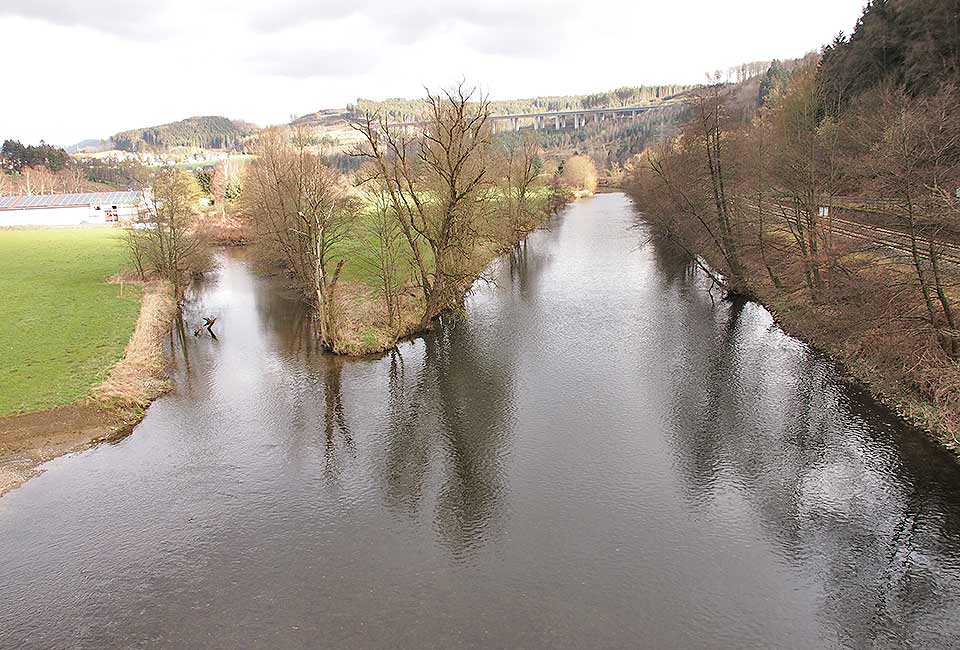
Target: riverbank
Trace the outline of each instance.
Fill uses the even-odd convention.
[[[816,299],[802,285],[802,269],[781,248],[768,243],[766,263],[779,270],[780,287],[774,284],[763,260],[754,249],[742,249],[743,275],[751,280],[740,288],[740,295],[765,307],[784,332],[806,343],[835,363],[842,378],[868,393],[908,424],[960,459],[960,365],[947,357],[927,332],[897,324],[902,315],[919,314],[922,308],[905,292],[889,293],[883,287],[908,287],[914,280],[907,265],[896,261],[881,250],[864,250],[854,242],[836,238],[833,243],[836,263],[844,268],[847,273],[834,275]],[[722,260],[702,251],[703,263],[712,268],[723,268]],[[786,241],[784,233],[772,229],[765,235],[774,243]]]
[[[132,430],[151,401],[169,389],[163,354],[163,340],[177,310],[169,284],[156,280],[145,286],[136,325],[121,360],[112,367],[106,380],[94,389],[91,396],[66,405],[0,417],[0,496],[38,474],[40,465],[54,458],[122,437]]]
[[[785,332],[805,342],[831,359],[846,380],[868,392],[872,397],[892,411],[907,424],[919,430],[960,459],[960,406],[957,402],[957,394],[960,387],[960,367],[912,336],[886,336],[881,332],[864,336],[841,325],[825,326],[832,319],[836,320],[838,309],[829,305],[820,305],[804,300],[800,292],[789,294],[757,288],[753,299],[767,309]]]

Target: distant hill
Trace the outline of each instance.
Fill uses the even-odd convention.
[[[231,150],[240,148],[254,135],[259,131],[259,127],[249,123],[220,116],[198,116],[162,125],[122,131],[109,138],[115,148],[127,151],[138,151],[182,146],[209,149],[222,149]]]
[[[106,140],[96,139],[86,139],[81,141],[64,147],[66,152],[72,154],[84,151],[95,151],[103,149],[110,146],[110,142]]]

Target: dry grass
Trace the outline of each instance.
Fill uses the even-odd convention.
[[[363,283],[357,282],[349,282],[341,285],[338,289],[337,300],[340,317],[338,324],[338,353],[354,356],[366,355],[384,352],[394,347],[399,339],[415,333],[419,326],[419,319],[422,309],[422,301],[412,289],[400,295],[400,321],[391,327],[384,300],[380,294]]]
[[[113,405],[129,408],[144,408],[150,401],[169,389],[163,352],[163,341],[176,311],[176,304],[173,299],[171,287],[166,281],[151,281],[144,290],[139,317],[134,331],[127,345],[124,356],[111,370],[105,382],[93,390],[97,399]]]
[[[222,216],[217,213],[211,213],[199,222],[199,230],[203,239],[213,245],[220,246],[238,246],[247,243],[249,236],[248,230],[242,218],[236,215],[229,214]]]

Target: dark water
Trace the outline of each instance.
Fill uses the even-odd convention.
[[[676,258],[643,241],[633,210],[623,195],[602,195],[573,206],[496,270],[497,287],[481,287],[469,301],[467,316],[383,359],[344,362],[322,356],[311,342],[304,311],[233,256],[198,293],[187,321],[217,314],[219,339],[187,337],[187,349],[177,348],[178,390],[152,406],[142,424],[124,441],[52,462],[44,475],[0,499],[0,648],[960,648],[960,470],[946,457],[839,383],[832,366],[777,330],[766,311],[752,304],[713,304],[700,278]]]

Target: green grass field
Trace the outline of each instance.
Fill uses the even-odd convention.
[[[106,283],[107,279],[126,265],[126,255],[119,228],[87,228],[0,231],[0,415],[68,404],[89,394],[90,389],[103,380],[112,364],[121,358],[138,316],[141,292],[138,286],[125,286],[121,299],[119,286]]]

